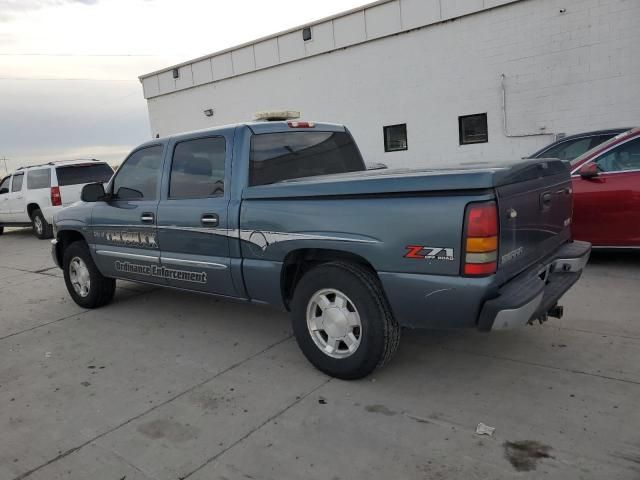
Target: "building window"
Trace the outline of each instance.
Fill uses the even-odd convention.
[[[459,141],[460,145],[474,144],[479,143],[488,143],[487,113],[483,113],[482,114],[478,114],[463,116],[459,117]]]
[[[308,41],[312,39],[312,32],[311,27],[305,27],[303,30],[303,39],[304,41]]]
[[[174,68],[172,71],[172,75],[174,79],[175,79],[179,78],[180,74],[179,75],[179,70],[178,68]]]
[[[385,152],[403,151],[408,149],[407,136],[407,129],[406,124],[397,124],[399,125],[385,126],[384,129],[384,142]]]

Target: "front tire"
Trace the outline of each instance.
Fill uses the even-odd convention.
[[[35,209],[32,215],[32,226],[34,234],[40,239],[45,239],[53,237],[53,231],[52,227],[46,220],[40,209]]]
[[[389,361],[397,349],[400,337],[400,327],[394,318],[378,280],[369,270],[351,262],[331,262],[316,267],[306,273],[296,287],[292,302],[292,318],[295,337],[306,358],[317,368],[328,375],[347,380],[363,378]]]
[[[63,261],[63,268],[65,283],[68,291],[75,303],[84,308],[92,309],[100,307],[110,303],[114,296],[116,281],[113,279],[105,277],[101,274],[94,263],[88,248],[87,244],[82,241],[73,242],[64,252]]]

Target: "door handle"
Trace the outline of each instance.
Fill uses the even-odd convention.
[[[219,219],[217,214],[203,214],[201,218],[201,222],[203,226],[210,227],[214,227],[218,226],[219,220]]]
[[[141,215],[141,219],[142,223],[153,224],[155,219],[154,213],[146,212]]]

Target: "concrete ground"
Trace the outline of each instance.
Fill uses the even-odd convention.
[[[266,308],[218,301],[211,298],[120,282],[114,303],[90,312],[75,306],[49,256],[49,242],[36,240],[28,230],[10,230],[0,237],[0,479],[76,480],[221,479],[526,479],[530,478],[587,479],[640,479],[640,255],[602,254],[595,256],[581,281],[565,298],[566,318],[507,333],[482,334],[474,332],[434,333],[406,332],[396,359],[386,368],[363,381],[345,382],[325,377],[306,362],[293,340],[287,316]],[[496,428],[493,437],[475,435],[476,425],[481,422]]]

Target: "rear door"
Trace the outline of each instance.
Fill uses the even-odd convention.
[[[514,171],[508,184],[497,187],[499,220],[500,224],[499,259],[499,273],[508,279],[544,258],[561,244],[569,240],[571,232],[572,201],[570,172],[564,163],[556,160],[531,163]]]
[[[97,202],[93,208],[92,217],[95,257],[99,267],[103,275],[151,283],[166,284],[164,277],[159,273],[160,246],[157,238],[156,219],[162,174],[164,147],[161,143],[136,150],[127,158],[109,186],[107,191],[114,196],[107,202]]]
[[[597,177],[586,179],[576,174],[573,178],[574,188],[574,223],[573,232],[576,239],[589,241],[598,246],[640,246],[640,138],[634,138],[602,154],[592,160],[598,167],[599,173]]]
[[[83,186],[90,183],[108,183],[114,172],[108,164],[100,162],[88,162],[86,163],[61,166],[56,168],[57,185],[60,189],[63,207],[79,201]]]
[[[187,139],[171,144],[169,174],[164,183],[163,196],[158,208],[158,232],[161,248],[161,261],[163,272],[170,286],[228,296],[237,296],[231,276],[229,237],[232,233],[229,229],[227,214],[229,199],[231,152],[231,136],[218,135]]]

